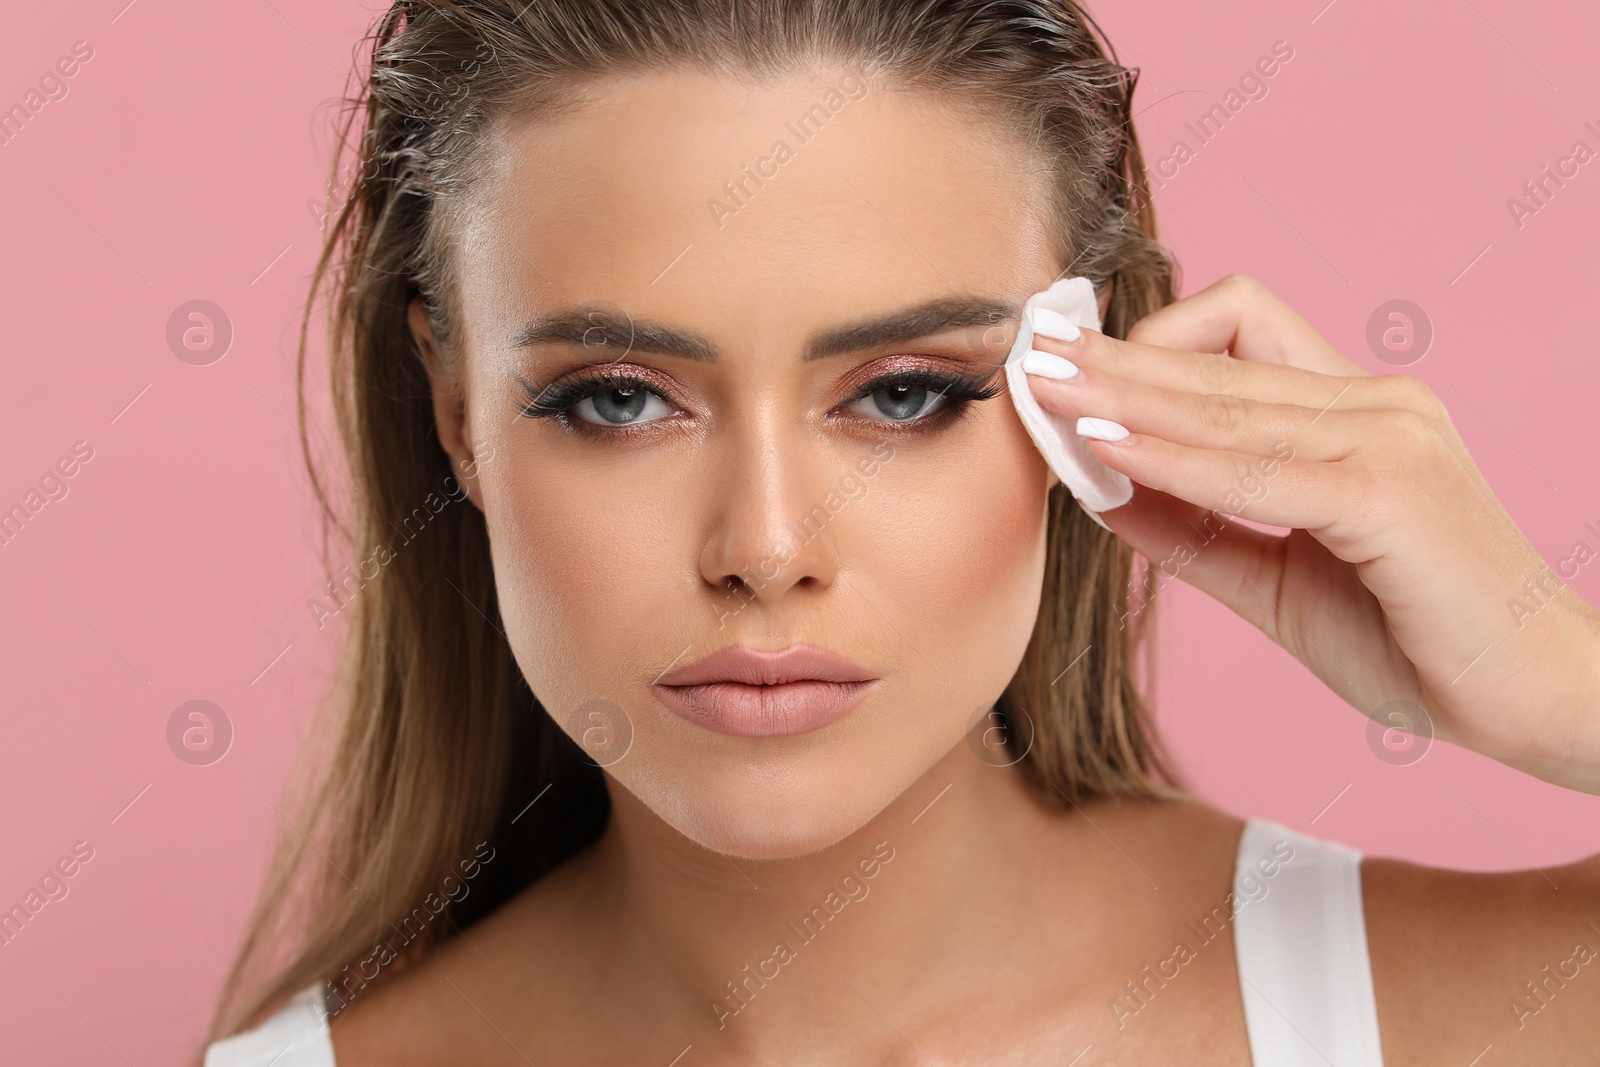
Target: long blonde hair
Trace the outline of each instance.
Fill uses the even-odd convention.
[[[1104,329],[1114,337],[1174,298],[1174,268],[1158,239],[1130,105],[1138,71],[1120,66],[1098,26],[1071,0],[400,0],[378,19],[370,34],[370,64],[343,114],[330,185],[345,197],[330,221],[302,323],[298,369],[301,423],[306,424],[306,339],[314,308],[326,297],[332,409],[348,463],[348,493],[336,502],[308,446],[305,458],[326,525],[329,574],[337,561],[382,559],[381,575],[353,597],[331,710],[331,748],[317,765],[295,829],[286,830],[215,1014],[213,1039],[242,1030],[304,986],[322,980],[334,1009],[441,939],[473,922],[596,839],[610,814],[603,776],[534,700],[501,630],[484,518],[473,505],[426,506],[425,528],[400,551],[387,551],[397,526],[457,483],[433,422],[429,370],[407,324],[407,304],[421,297],[446,360],[456,327],[448,206],[473,173],[474,147],[491,117],[562,107],[578,86],[621,72],[678,67],[762,77],[816,61],[871,65],[875,77],[988,106],[1043,149],[1055,176],[1053,214],[1063,263],[1111,293]],[[1032,735],[1018,766],[1032,786],[1061,803],[1102,795],[1162,795],[1175,780],[1160,753],[1136,679],[1135,653],[1150,612],[1127,624],[1132,551],[1087,518],[1059,485],[1049,496],[1047,560],[1039,618],[1021,665],[997,707],[1007,723]]]

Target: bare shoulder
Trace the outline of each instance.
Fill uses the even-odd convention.
[[[1169,798],[1105,797],[1070,804],[1056,817],[1037,851],[1036,863],[1050,865],[1051,869],[1039,871],[1041,885],[1069,887],[1081,877],[1120,887],[1101,903],[1114,908],[1124,906],[1144,916],[1156,913],[1186,914],[1203,905],[1202,911],[1224,898],[1231,889],[1244,821],[1195,798],[1177,796]]]
[[[1393,1067],[1421,1063],[1472,1062],[1491,1047],[1494,1065],[1590,1063],[1600,1042],[1600,855],[1566,866],[1541,870],[1487,873],[1432,868],[1393,859],[1365,859],[1362,874],[1364,905],[1385,1062]]]
[[[524,1063],[533,1050],[520,1046],[516,1035],[558,1029],[547,1024],[561,1017],[571,996],[560,976],[573,973],[581,947],[571,933],[580,923],[583,906],[571,888],[584,866],[577,859],[547,876],[472,926],[456,934],[399,973],[357,996],[332,1021],[330,1031],[338,1067],[449,1063]]]
[[[1055,897],[1055,907],[1043,898],[1032,907],[1031,926],[1060,958],[1073,959],[1072,978],[1051,986],[1055,1006],[1039,1010],[1062,1012],[1064,1004],[1083,1006],[1070,1017],[1075,1031],[1092,1041],[1100,1062],[1216,1065],[1248,1063],[1249,1051],[1234,951],[1231,903],[1243,821],[1194,798],[1100,799],[1070,807],[1061,815],[1057,845],[1047,850],[1055,867],[1036,883]],[[1085,907],[1095,913],[1094,936],[1083,938]]]
[[[1181,796],[1165,799],[1137,798],[1103,798],[1072,806],[1066,817],[1069,822],[1082,822],[1092,836],[1098,836],[1105,846],[1124,854],[1128,860],[1162,870],[1171,881],[1184,880],[1214,888],[1220,871],[1223,884],[1230,882],[1244,821],[1197,798]]]

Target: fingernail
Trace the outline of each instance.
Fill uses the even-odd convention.
[[[1076,431],[1079,436],[1106,441],[1119,441],[1129,437],[1129,431],[1119,423],[1110,420],[1088,417],[1080,417],[1076,424]]]
[[[1077,366],[1065,358],[1038,350],[1029,350],[1022,359],[1022,368],[1024,372],[1052,379],[1069,379],[1079,374]]]
[[[1031,321],[1034,332],[1050,338],[1066,342],[1078,341],[1082,335],[1079,327],[1066,316],[1049,308],[1035,307],[1030,310]]]

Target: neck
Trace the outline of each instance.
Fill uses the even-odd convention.
[[[1021,867],[1052,814],[1038,802],[1015,769],[988,766],[962,744],[867,824],[834,845],[801,858],[747,861],[704,849],[666,824],[628,791],[612,783],[612,818],[593,856],[591,887],[613,956],[604,962],[610,973],[638,976],[644,995],[672,1017],[699,1016],[731,1051],[766,1052],[814,1021],[819,1002],[860,996],[888,971],[915,974],[996,935],[996,928],[1011,920],[1027,886]]]

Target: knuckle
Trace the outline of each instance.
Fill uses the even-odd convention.
[[[1414,456],[1431,450],[1439,440],[1432,419],[1408,409],[1403,409],[1392,413],[1389,420],[1389,431],[1399,450]]]
[[[1162,309],[1135,322],[1126,333],[1126,340],[1132,344],[1161,347],[1172,347],[1176,325],[1169,314],[1164,313],[1166,309]]]
[[[1249,299],[1260,295],[1267,291],[1261,283],[1251,276],[1243,273],[1233,273],[1224,277],[1219,284],[1230,296],[1240,299]]]
[[[1235,488],[1252,486],[1258,484],[1260,480],[1256,470],[1256,461],[1251,457],[1240,454],[1232,454],[1229,459],[1229,463],[1232,468],[1233,479],[1232,484]]]
[[[1431,386],[1419,379],[1412,377],[1406,377],[1415,410],[1431,419],[1447,418],[1447,411],[1443,402]]]
[[[1390,405],[1401,410],[1429,417],[1436,417],[1445,414],[1444,405],[1432,388],[1418,378],[1408,375],[1397,374],[1381,376],[1378,383],[1385,401]]]
[[[1230,356],[1213,354],[1201,354],[1192,364],[1192,382],[1197,391],[1206,394],[1237,394],[1241,378],[1239,364]]]
[[[1202,399],[1200,413],[1205,429],[1212,434],[1225,438],[1231,438],[1242,429],[1248,417],[1248,404],[1241,398],[1227,393],[1210,393]]]
[[[1082,338],[1077,344],[1077,351],[1085,354],[1092,359],[1095,365],[1115,375],[1120,375],[1125,369],[1127,358],[1122,344],[1098,332],[1085,331]]]
[[[1404,501],[1414,507],[1431,507],[1442,483],[1447,481],[1448,469],[1440,463],[1445,458],[1438,437],[1426,420],[1411,413],[1389,413],[1384,418],[1383,428],[1375,435],[1371,448],[1344,461],[1350,468],[1349,512],[1352,518],[1369,525],[1390,514]]]

